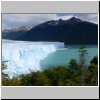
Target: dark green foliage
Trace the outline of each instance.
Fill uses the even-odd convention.
[[[2,62],[2,85],[6,86],[9,85],[9,78],[8,74],[7,74],[3,72],[7,67],[5,63],[6,62]]]
[[[65,81],[69,74],[68,69],[66,67],[62,66],[58,66],[58,67],[47,69],[42,72],[47,76],[48,80],[49,79],[52,86],[64,85],[64,81]]]
[[[32,72],[31,70],[29,74],[23,74],[19,76],[16,76],[11,79],[9,78],[7,74],[3,73],[3,71],[2,72],[2,85],[5,86],[97,86],[98,84],[98,59],[99,58],[95,57],[90,61],[90,64],[86,67],[87,66],[83,66],[85,62],[84,63],[82,62],[82,66],[80,62],[79,64],[75,59],[71,59],[68,65],[68,66],[64,67],[66,66],[59,66],[46,69],[45,69],[42,71]],[[81,54],[83,58],[82,57],[82,61],[85,61],[84,55],[86,54],[86,51],[82,50],[84,49],[79,49],[81,50]],[[7,67],[6,66],[5,64],[2,64],[2,70],[3,70]],[[84,60],[83,59],[84,57]]]
[[[80,66],[75,59],[71,59],[68,66],[70,73],[73,74],[79,70],[80,68]]]
[[[95,85],[93,86],[98,85],[98,58],[96,57],[94,57],[92,61],[91,59],[90,66],[88,68],[89,76],[88,74],[89,79],[88,77],[90,85],[92,86]]]
[[[91,65],[92,63],[98,65],[98,57],[96,56],[90,61]]]
[[[27,86],[33,86],[31,85],[38,86],[45,86],[49,85],[49,81],[45,74],[41,72],[37,71],[39,72],[31,72],[30,74],[22,75],[20,77],[21,85],[25,84]]]

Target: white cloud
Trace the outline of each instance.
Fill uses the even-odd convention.
[[[2,14],[2,29],[9,28],[13,28],[25,25],[30,25],[28,26],[32,25],[30,26],[35,26],[46,21],[53,20],[57,20],[61,18],[62,19],[66,20],[74,16],[75,16],[83,20],[84,20],[96,23],[98,22],[97,19],[97,14],[67,14],[63,16],[64,15],[60,15],[60,16],[57,14]]]
[[[75,14],[76,16],[85,21],[87,21],[97,24],[98,22],[98,14]]]
[[[53,20],[57,20],[61,18],[64,19],[68,19],[72,17],[73,16],[58,16],[55,14],[3,14],[2,17],[2,27],[3,29],[8,28],[13,28],[25,25],[30,25],[28,26],[32,25],[30,26],[35,26],[46,21]]]

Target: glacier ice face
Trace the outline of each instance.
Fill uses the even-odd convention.
[[[57,48],[59,48],[64,47],[64,43],[56,42],[31,42],[15,41],[3,40],[2,45],[2,61],[9,61],[5,64],[7,64],[7,69],[4,70],[4,72],[8,74],[11,77],[15,75],[17,75],[27,73],[31,71],[29,70],[38,71],[36,70],[41,70],[40,63],[40,61],[46,57],[48,55],[53,52],[55,52]]]

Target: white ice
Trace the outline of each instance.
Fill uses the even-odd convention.
[[[18,75],[30,72],[30,70],[34,71],[41,70],[40,61],[50,54],[50,53],[55,52],[58,48],[62,48],[64,47],[64,43],[58,42],[31,42],[17,41],[3,40],[2,43],[2,61],[9,61],[5,64],[7,64],[7,69],[3,71],[6,73],[11,77],[15,75]]]

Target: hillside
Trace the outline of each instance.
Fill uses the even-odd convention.
[[[81,20],[81,19],[74,17],[73,17],[68,20],[61,20],[63,19],[55,20],[51,20],[43,23],[36,26],[24,33],[25,34],[20,33],[20,36],[17,37],[16,40],[27,41],[51,41],[64,42],[66,44],[97,44],[98,42],[98,25],[90,22],[84,21]]]

